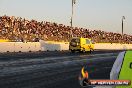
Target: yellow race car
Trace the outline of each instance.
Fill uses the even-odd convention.
[[[72,38],[69,45],[69,50],[72,52],[78,51],[83,52],[90,51],[90,52],[94,50],[94,45],[92,41],[90,40],[92,39],[84,38]]]

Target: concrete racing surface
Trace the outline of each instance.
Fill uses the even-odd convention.
[[[120,51],[97,51],[90,53],[92,54],[86,53],[73,53],[73,54],[67,51],[61,51],[63,52],[56,51],[54,52],[41,52],[33,53],[35,52],[25,53],[8,53],[0,54],[0,88],[81,88],[78,81],[78,76],[80,73],[82,67],[85,66],[86,66],[89,73],[90,78],[93,79],[109,79],[109,75],[113,64],[117,56]]]

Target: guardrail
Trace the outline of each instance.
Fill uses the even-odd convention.
[[[41,50],[41,46],[39,42],[29,42],[25,43],[21,42],[1,42],[0,45],[0,50],[1,54],[3,52],[30,52],[34,51],[32,52],[39,51]]]
[[[53,42],[45,41],[41,40],[40,42],[29,42],[25,43],[21,42],[0,42],[0,50],[1,54],[3,52],[29,52],[44,51],[58,51],[69,50],[69,43],[67,42]],[[123,50],[132,49],[132,44],[126,44],[112,43],[113,44],[109,43],[96,43],[98,44],[94,44],[94,49],[101,50]]]

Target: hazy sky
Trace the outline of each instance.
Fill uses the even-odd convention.
[[[94,29],[108,31],[117,32],[121,33],[121,21],[123,14],[126,18],[124,22],[124,27],[125,33],[130,34],[132,34],[132,0],[76,0],[76,4],[74,10],[74,18],[73,25],[78,27],[82,27],[90,29]],[[66,25],[70,25],[71,9],[71,1],[73,0],[0,0],[0,15],[4,15],[5,14],[9,16],[14,16],[26,18],[30,20],[30,19],[34,19],[40,21],[47,21],[65,24]]]

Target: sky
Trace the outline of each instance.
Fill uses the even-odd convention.
[[[126,19],[124,21],[124,33],[128,34],[132,34],[132,0],[76,0],[76,4],[74,6],[73,27],[81,27],[93,30],[100,30],[110,32],[114,32],[121,33],[121,28],[122,16],[125,16]],[[11,16],[13,16],[25,18],[29,20],[34,19],[38,21],[46,21],[59,23],[64,24],[68,26],[70,26],[71,13],[72,1],[73,0],[0,0],[0,16],[6,15]]]

